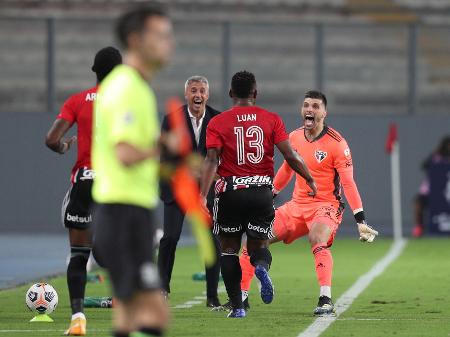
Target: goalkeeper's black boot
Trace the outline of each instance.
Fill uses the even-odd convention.
[[[314,311],[314,315],[320,316],[331,315],[335,314],[334,306],[332,301],[330,297],[324,296],[320,296],[319,299],[318,304]]]

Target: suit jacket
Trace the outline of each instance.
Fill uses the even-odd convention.
[[[195,136],[190,117],[188,112],[187,105],[183,105],[182,109],[184,113],[190,136],[189,140],[192,146],[192,151],[200,153],[204,158],[207,152],[206,145],[206,129],[209,122],[212,118],[220,113],[220,112],[214,109],[207,105],[200,133],[199,143],[198,146],[195,140]],[[174,199],[171,188],[169,183],[161,181],[160,184],[160,196],[161,200],[165,203],[169,203],[174,202]],[[169,130],[169,122],[166,114],[163,120],[161,129],[163,132]],[[160,157],[164,160],[164,154]]]

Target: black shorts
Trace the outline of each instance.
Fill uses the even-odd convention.
[[[273,197],[271,188],[267,186],[261,186],[227,191],[217,195],[214,207],[214,223],[213,234],[224,236],[233,236],[240,237],[245,232],[249,238],[263,240],[267,240],[274,237],[272,229],[275,213],[273,202]]]
[[[78,170],[74,177],[74,181],[68,191],[63,201],[61,214],[63,226],[67,228],[84,229],[90,228],[92,221],[92,216],[91,209],[93,202],[91,193],[93,181],[93,175],[92,170],[82,168]]]
[[[95,230],[93,247],[95,254],[109,273],[115,296],[121,300],[128,300],[138,291],[153,290],[161,288],[158,270],[154,262],[154,237],[156,226],[153,211],[137,206],[121,204],[97,204],[94,209],[94,218]]]

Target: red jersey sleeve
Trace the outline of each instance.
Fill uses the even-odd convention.
[[[63,119],[70,123],[71,126],[75,121],[76,119],[76,113],[78,105],[78,103],[76,95],[74,95],[67,99],[63,105],[60,112],[57,117],[59,119]]]
[[[285,129],[285,126],[280,116],[279,116],[275,114],[274,137],[274,144],[277,144],[288,139],[289,137]]]
[[[354,214],[359,212],[363,210],[362,201],[353,176],[353,166],[351,154],[350,150],[346,141],[343,138],[338,144],[336,148],[335,159],[335,167],[339,174],[344,192],[346,198]]]
[[[223,141],[222,137],[218,131],[217,126],[218,125],[217,121],[218,117],[214,117],[208,124],[206,132],[206,148],[222,148],[223,146]]]

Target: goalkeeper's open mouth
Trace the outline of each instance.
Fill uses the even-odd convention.
[[[305,128],[310,129],[314,128],[315,124],[315,119],[314,115],[310,114],[305,114],[304,119],[304,124]]]

